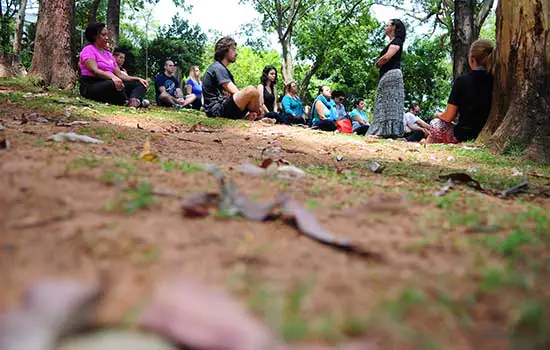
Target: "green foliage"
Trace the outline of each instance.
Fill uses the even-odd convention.
[[[132,214],[139,210],[139,209],[146,208],[154,202],[153,187],[149,182],[143,181],[138,183],[135,187],[128,187],[125,192],[118,193],[114,200],[108,202],[104,208],[108,211],[120,211],[128,214]]]
[[[495,41],[496,39],[496,14],[495,12],[491,12],[491,13],[487,18],[480,31],[479,39],[486,39]]]
[[[416,38],[409,46],[407,50],[403,55],[402,68],[404,77],[405,91],[405,98],[406,104],[415,103],[421,107],[423,119],[430,119],[437,110],[445,106],[447,97],[450,92],[452,75],[452,68],[446,51],[442,45],[440,38],[429,39],[425,38]]]
[[[144,67],[146,63],[151,68],[148,70],[154,74],[164,71],[164,61],[169,58],[173,60],[179,67],[183,77],[186,77],[189,69],[193,65],[200,64],[207,38],[198,25],[191,26],[187,20],[175,15],[172,19],[172,24],[161,28],[154,39],[150,43],[148,49],[148,59],[145,63],[145,54],[142,49],[140,56],[136,60],[137,66]]]

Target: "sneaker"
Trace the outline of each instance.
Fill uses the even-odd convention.
[[[272,118],[269,118],[265,117],[260,120],[260,121],[264,123],[270,124],[274,124],[276,123],[276,119]]]
[[[139,107],[141,103],[140,103],[139,99],[133,98],[132,98],[128,101],[127,106],[130,107],[135,107],[135,108]]]
[[[147,99],[143,99],[141,103],[141,107],[144,108],[148,108],[150,105],[150,101]]]

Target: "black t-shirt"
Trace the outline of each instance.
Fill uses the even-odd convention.
[[[204,108],[206,115],[210,114],[217,105],[222,103],[223,101],[228,95],[223,88],[223,84],[230,82],[234,83],[234,79],[231,73],[223,64],[217,61],[210,65],[204,74],[202,79],[204,103]]]
[[[263,94],[264,104],[270,112],[273,112],[274,110],[275,97],[273,91],[269,92],[265,86],[264,85]]]
[[[477,138],[481,130],[484,126],[488,118],[491,109],[493,80],[492,76],[486,70],[471,71],[455,79],[449,99],[448,103],[458,107],[458,123],[455,129],[455,135],[459,141],[465,141]]]
[[[385,64],[380,67],[380,78],[388,71],[394,69],[400,69],[401,65],[401,60],[403,48],[403,40],[396,37],[383,49],[379,57],[380,57],[386,54],[391,44],[392,45],[398,45],[399,49]]]
[[[166,88],[166,92],[175,97],[176,91],[180,86],[179,80],[174,76],[167,76],[165,73],[161,73],[156,76],[155,81],[155,90],[157,103],[160,103],[159,98],[160,92],[159,88],[163,86]]]

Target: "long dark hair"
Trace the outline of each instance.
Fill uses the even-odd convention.
[[[406,29],[404,23],[399,19],[392,19],[390,20],[391,24],[395,26],[395,31],[394,33],[396,38],[400,38],[404,43],[406,36]]]
[[[263,86],[267,86],[268,79],[268,75],[270,71],[274,70],[275,72],[275,79],[273,82],[272,88],[276,85],[278,72],[277,73],[277,69],[273,66],[269,65],[264,67],[261,78],[260,79],[261,83]]]

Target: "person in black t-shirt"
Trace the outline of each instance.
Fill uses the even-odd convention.
[[[431,123],[433,134],[427,139],[427,143],[456,143],[476,139],[487,121],[491,109],[493,80],[491,74],[486,71],[489,67],[493,50],[493,43],[489,40],[477,40],[470,46],[469,59],[470,71],[455,79],[446,109],[443,113],[437,113]],[[451,123],[458,117],[458,123],[453,127]]]
[[[373,135],[392,138],[403,136],[403,123],[404,89],[403,76],[400,68],[403,46],[406,36],[406,30],[404,25],[400,19],[392,19],[386,24],[385,33],[391,41],[382,51],[376,62],[376,67],[380,68],[380,80],[377,89],[372,123],[368,131],[367,135]]]
[[[263,111],[261,108],[259,94],[257,88],[250,86],[240,91],[235,84],[234,79],[231,73],[227,68],[228,65],[236,61],[237,53],[236,42],[230,37],[223,37],[216,42],[214,58],[215,62],[210,65],[206,71],[202,79],[204,103],[204,110],[208,117],[224,117],[234,119],[239,119],[246,116],[250,120],[255,120],[263,116]]]
[[[191,94],[184,96],[180,86],[180,82],[175,75],[176,66],[172,60],[165,60],[165,71],[157,75],[155,79],[155,85],[156,101],[158,106],[182,108],[191,104],[197,98],[195,94]]]

